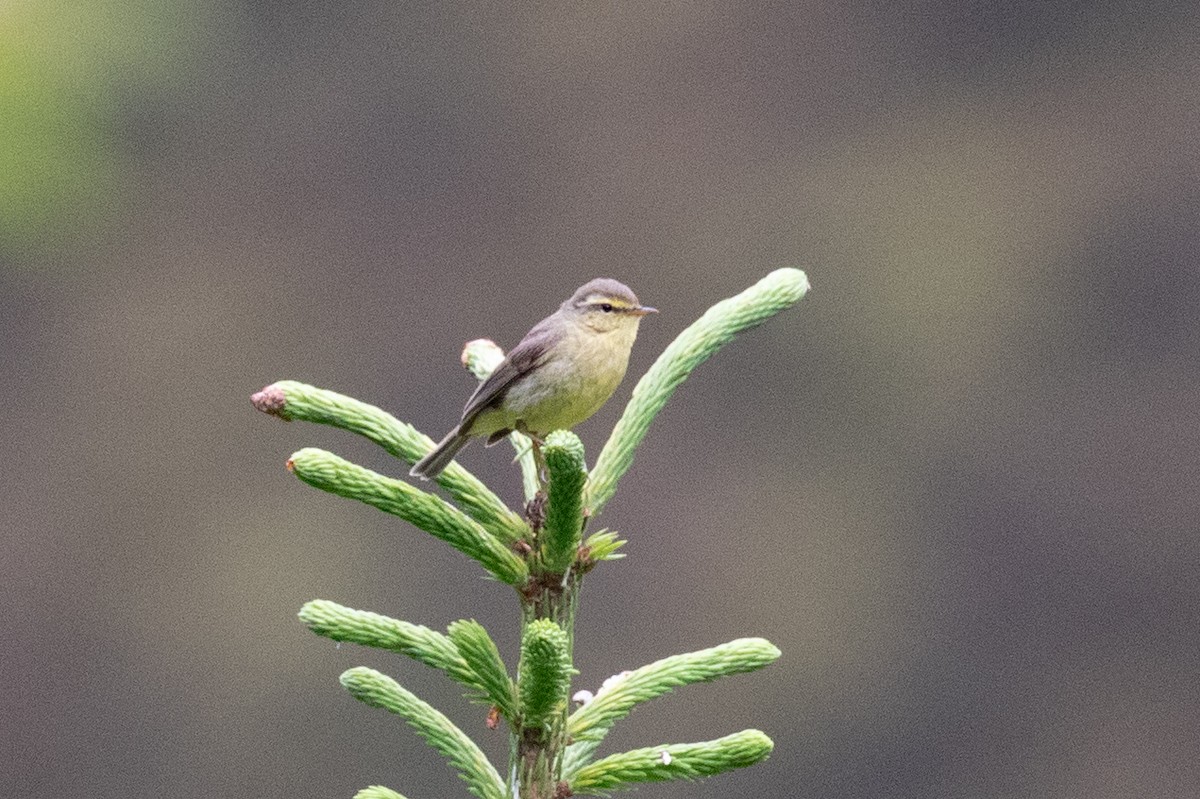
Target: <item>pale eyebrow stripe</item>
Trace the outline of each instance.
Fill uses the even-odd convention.
[[[601,294],[590,295],[581,303],[584,305],[598,305],[608,303],[620,308],[628,308],[633,306],[623,299]]]

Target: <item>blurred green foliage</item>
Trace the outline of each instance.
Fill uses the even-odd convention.
[[[137,94],[144,102],[147,91],[162,88],[189,64],[204,3],[177,4],[158,0],[112,0],[79,4],[60,4],[18,0],[0,6],[0,175],[0,253],[52,252],[113,219],[127,204],[132,187],[130,171],[123,168],[129,142],[122,136],[128,99]]]

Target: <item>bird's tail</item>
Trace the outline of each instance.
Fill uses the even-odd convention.
[[[442,472],[455,456],[470,440],[468,436],[462,433],[460,425],[451,430],[445,437],[433,450],[415,464],[410,471],[410,475],[427,480],[434,478]]]

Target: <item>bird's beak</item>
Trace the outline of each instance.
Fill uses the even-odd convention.
[[[640,306],[633,310],[633,314],[639,317],[659,312],[657,308],[646,306]]]

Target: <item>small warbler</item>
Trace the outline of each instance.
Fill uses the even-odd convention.
[[[641,318],[657,309],[641,305],[634,292],[618,281],[600,277],[580,287],[557,311],[534,326],[469,398],[460,421],[430,453],[416,463],[409,474],[426,479],[438,476],[470,438],[486,436],[488,447],[516,430],[530,435],[536,442],[552,431],[570,428],[592,416],[610,397],[624,376]]]

